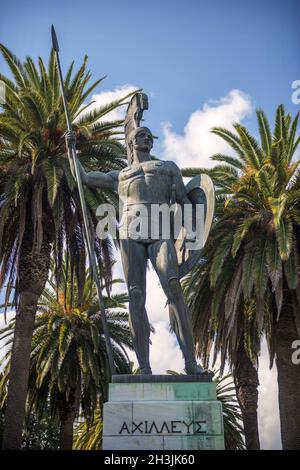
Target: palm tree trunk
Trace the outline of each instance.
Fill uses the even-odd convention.
[[[62,394],[58,401],[58,405],[60,418],[60,450],[72,450],[73,442],[73,430],[74,422],[79,410],[80,402],[80,385],[79,383],[77,389],[71,389],[69,396],[67,401],[65,395],[66,394]]]
[[[275,344],[276,362],[278,374],[279,404],[282,443],[284,450],[300,450],[300,396],[299,392],[300,380],[300,365],[293,364],[292,357],[293,351],[292,346],[292,342],[300,338],[296,326],[294,313],[291,295],[286,295],[281,314],[278,322],[276,326],[276,340]],[[299,309],[295,314],[300,315]]]
[[[68,413],[70,414],[65,414],[65,416],[61,416],[60,435],[60,450],[72,450],[73,440],[73,427],[75,416],[74,418],[73,413]]]
[[[260,449],[260,445],[258,427],[257,406],[258,408],[258,392],[257,388],[259,384],[257,369],[253,364],[247,354],[242,344],[241,343],[237,356],[237,362],[233,373],[234,377],[237,398],[238,400],[242,415],[244,427],[246,449],[249,450]]]
[[[9,377],[7,405],[6,406],[4,431],[2,449],[19,449],[21,445],[23,424],[25,415],[25,408],[28,384],[30,362],[31,342],[33,331],[38,300],[44,288],[47,281],[50,261],[51,245],[50,238],[47,234],[47,230],[44,230],[44,238],[41,248],[39,252],[33,249],[33,229],[31,220],[27,219],[26,232],[22,243],[18,273],[18,288],[19,296],[16,314],[16,318]]]

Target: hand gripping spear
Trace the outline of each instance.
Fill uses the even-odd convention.
[[[90,263],[92,274],[96,287],[101,318],[109,364],[111,375],[116,374],[116,368],[114,362],[111,343],[107,323],[100,282],[97,270],[95,249],[93,240],[91,238],[91,234],[87,212],[81,177],[78,165],[76,151],[76,145],[74,140],[72,140],[72,144],[67,148],[68,152],[69,160],[73,162],[80,200],[84,223],[85,233]],[[72,132],[72,128],[64,87],[59,56],[59,48],[57,38],[53,24],[51,30],[53,47],[55,54],[59,76],[60,86],[64,109],[66,117],[67,128],[69,132]]]

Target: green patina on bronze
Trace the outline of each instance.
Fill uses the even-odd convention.
[[[157,401],[166,401],[170,400],[181,401],[209,401],[216,400],[216,387],[214,383],[204,382],[206,383],[126,383],[116,383],[110,384],[109,393],[109,401],[142,401],[146,400]]]

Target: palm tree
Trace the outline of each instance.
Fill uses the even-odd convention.
[[[47,409],[47,406],[42,417],[38,419],[37,418],[34,412],[26,413],[23,432],[21,450],[59,450],[59,421],[50,415],[50,403]]]
[[[6,286],[6,303],[14,288],[14,303],[17,310],[14,341],[12,355],[3,447],[12,449],[20,447],[28,380],[31,340],[38,300],[44,289],[48,276],[51,251],[53,247],[57,266],[56,273],[60,271],[63,249],[67,248],[72,276],[81,277],[84,254],[83,224],[77,188],[68,166],[68,160],[61,157],[66,152],[63,136],[66,124],[59,88],[59,79],[52,50],[47,70],[41,57],[37,68],[30,56],[22,64],[5,46],[0,45],[1,52],[10,69],[12,80],[0,73],[0,78],[6,87],[6,101],[0,114],[0,288]],[[90,112],[84,102],[102,79],[90,85],[91,73],[86,70],[87,56],[84,61],[77,72],[73,74],[74,63],[69,67],[64,81],[71,117],[77,137],[79,158],[87,169],[99,168],[103,171],[124,168],[124,148],[118,140],[120,121],[105,122],[105,114],[123,104],[126,97]],[[103,201],[117,201],[113,191],[100,191],[86,188],[86,195],[89,217],[95,226],[95,208]],[[95,247],[101,269],[108,283],[111,278],[110,260],[111,247],[108,241],[101,243],[97,239]]]
[[[4,422],[4,411],[3,407],[0,406],[0,446],[2,445]],[[0,374],[0,383],[1,383],[3,378],[3,374],[1,372]]]
[[[262,334],[265,333],[269,346],[271,367],[276,354],[278,375],[280,415],[283,449],[300,449],[300,399],[296,388],[300,381],[300,369],[291,362],[291,346],[293,341],[299,337],[299,326],[300,286],[299,282],[300,218],[300,185],[299,160],[295,161],[295,155],[300,139],[296,136],[299,112],[293,120],[281,104],[276,111],[275,126],[272,134],[264,111],[257,110],[260,143],[243,126],[235,123],[235,132],[216,127],[212,131],[227,142],[236,155],[214,155],[212,159],[222,162],[209,172],[219,188],[219,204],[215,223],[201,262],[186,280],[186,291],[194,319],[194,329],[199,353],[206,361],[213,344],[215,353],[221,352],[222,369],[227,358],[233,368],[238,395],[244,420],[247,448],[257,446],[257,393],[256,389],[258,382],[256,369],[252,365],[256,365]]]
[[[60,449],[72,449],[74,421],[81,407],[84,418],[89,425],[94,420],[94,410],[107,400],[107,393],[109,378],[107,359],[101,321],[96,313],[98,309],[96,288],[89,271],[85,272],[84,286],[79,298],[79,290],[77,285],[71,287],[71,278],[64,264],[58,286],[53,275],[43,293],[39,302],[32,340],[27,412],[29,416],[33,413],[40,422],[46,416],[50,416],[53,422],[60,421]],[[119,373],[130,373],[130,366],[126,348],[133,349],[125,304],[128,300],[127,294],[117,294],[109,297],[104,296],[105,307],[107,308],[108,324],[112,340],[114,360]],[[8,337],[5,347],[12,343],[13,323],[2,331],[2,339]],[[4,376],[7,380],[9,372],[10,350],[5,356]],[[1,383],[2,403],[5,399],[6,380]]]
[[[99,406],[95,411],[93,418],[90,422],[86,421],[79,422],[75,429],[74,441],[73,448],[75,450],[102,450],[102,436],[103,426],[102,415]]]
[[[212,265],[212,258],[218,243],[214,238],[214,228],[204,251],[201,262],[184,281],[184,290],[193,318],[194,333],[197,352],[202,359],[205,367],[209,368],[210,351],[214,344],[213,367],[216,362],[218,353],[222,354],[221,359],[220,371],[222,376],[227,361],[232,370],[236,389],[236,394],[242,415],[247,449],[259,449],[260,445],[259,440],[257,411],[258,401],[258,392],[257,388],[259,384],[257,366],[260,343],[255,325],[255,315],[254,308],[243,311],[242,306],[238,306],[236,326],[232,333],[229,318],[225,316],[225,300],[219,290],[222,286],[221,281],[217,283],[216,289],[212,288],[210,282],[210,269]],[[227,262],[223,269],[225,280],[234,277],[235,264]]]
[[[217,399],[222,403],[224,427],[225,447],[226,450],[245,450],[244,437],[244,430],[242,424],[242,417],[239,405],[236,397],[234,384],[230,373],[222,377],[217,370],[213,379],[216,384]]]

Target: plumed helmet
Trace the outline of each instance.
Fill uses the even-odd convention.
[[[150,130],[146,127],[140,127],[140,122],[141,122],[144,110],[148,110],[148,98],[146,94],[139,92],[134,94],[128,106],[126,114],[124,126],[125,130],[125,141],[127,149],[127,158],[129,163],[131,163],[133,158],[132,151],[132,144],[133,140],[140,130],[146,129],[152,134]]]

